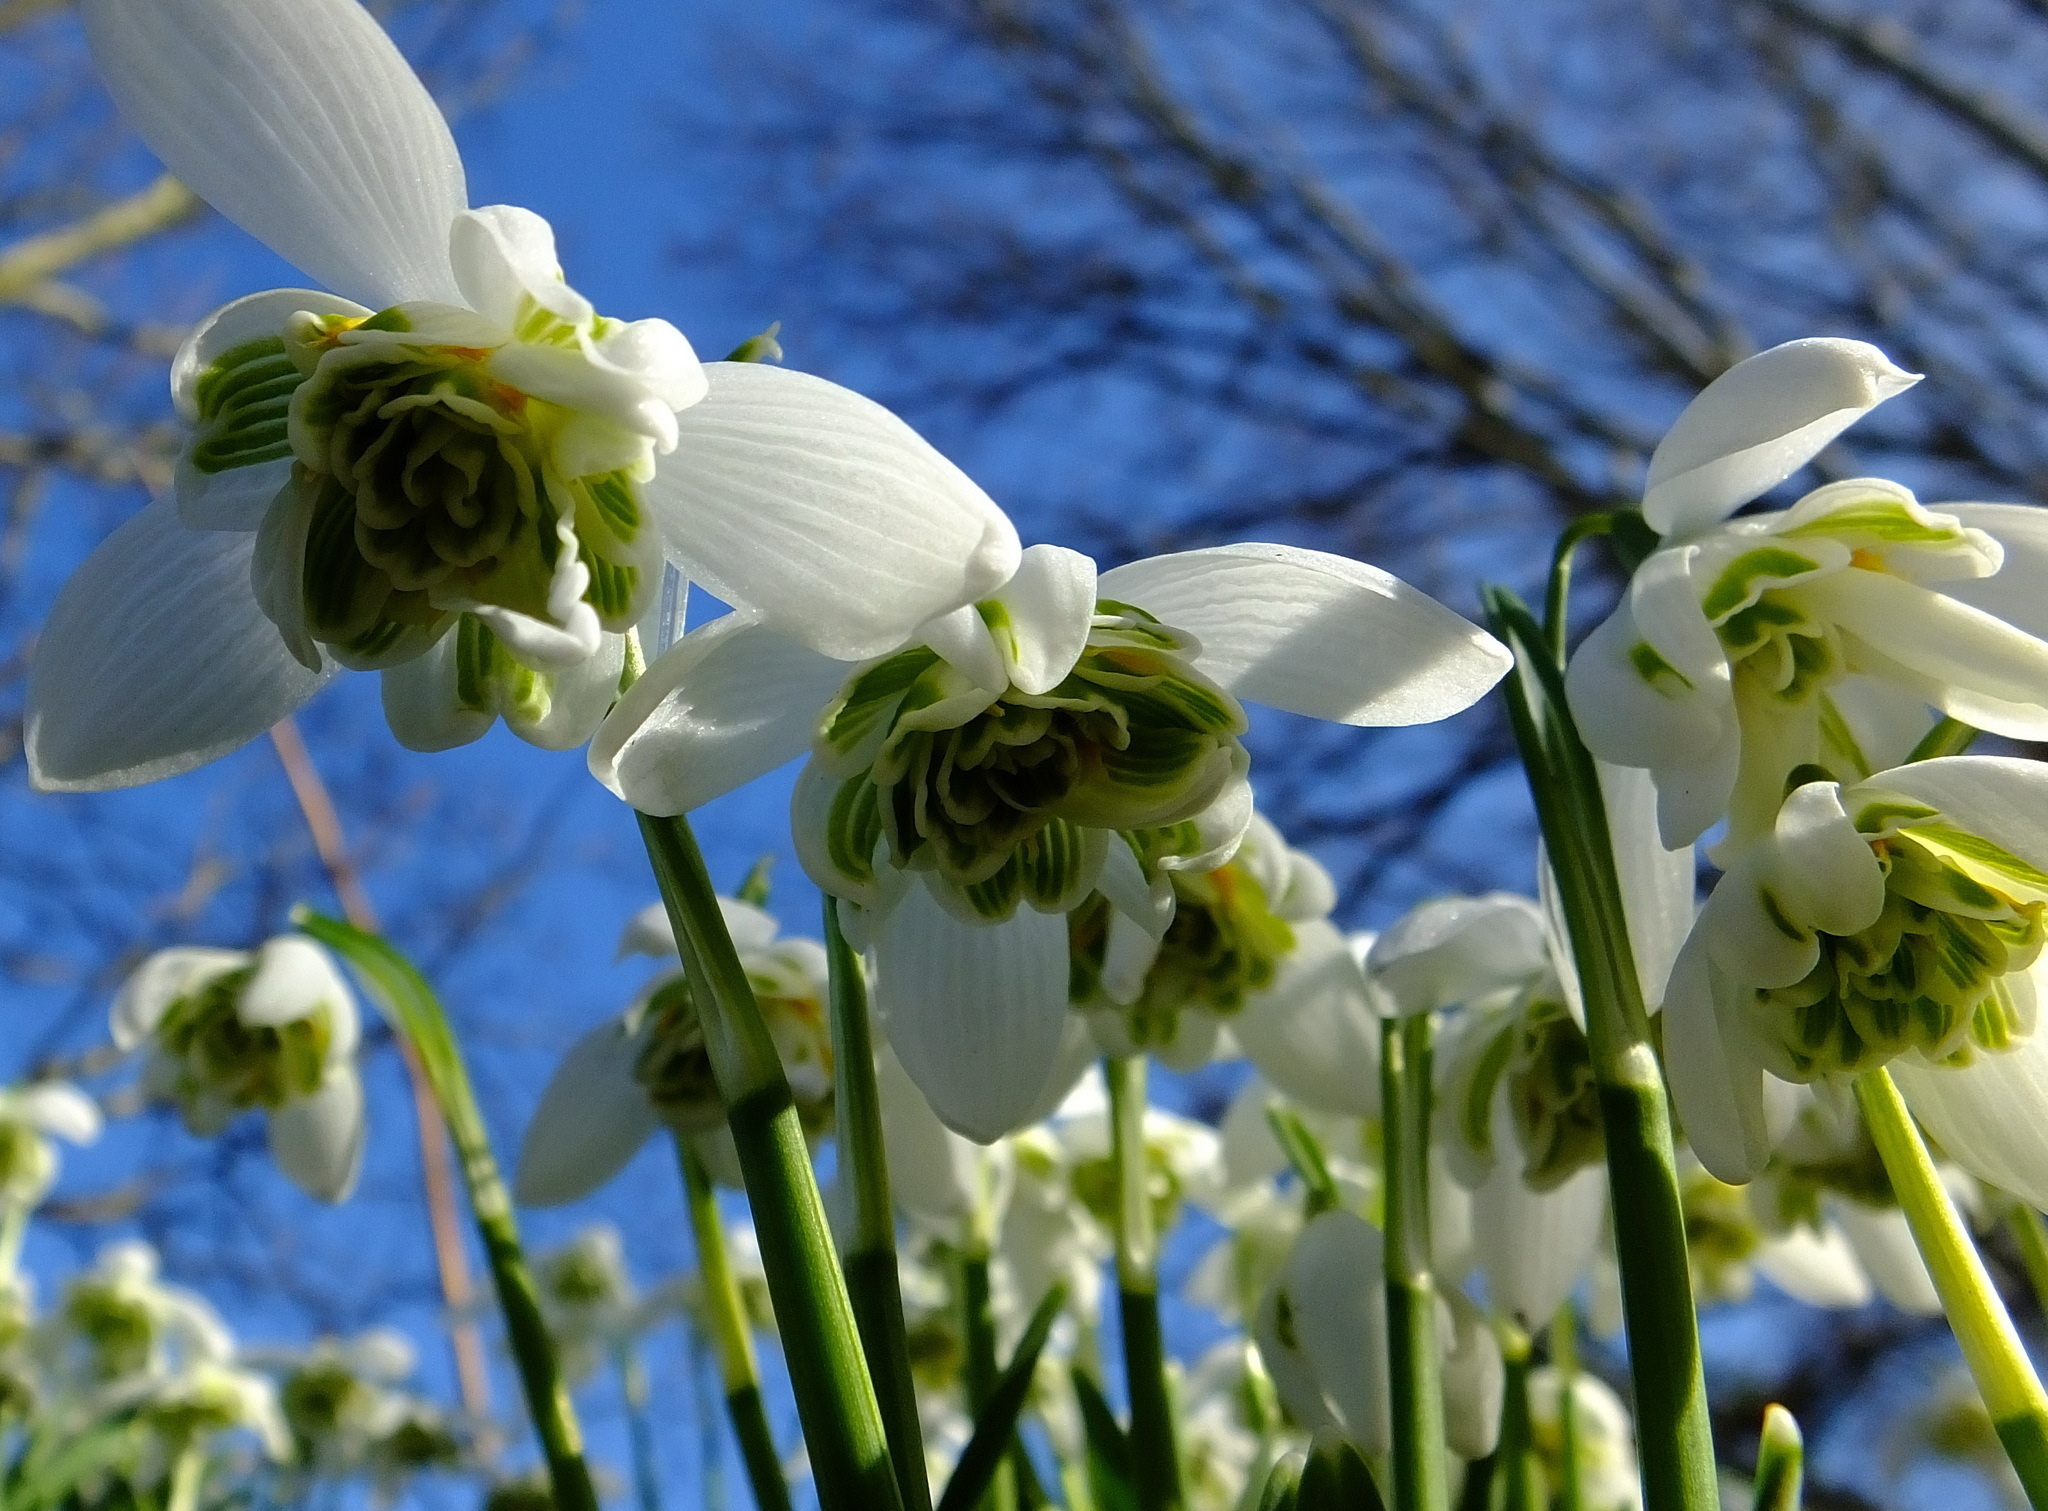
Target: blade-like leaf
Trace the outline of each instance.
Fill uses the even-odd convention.
[[[1298,1511],[1384,1511],[1384,1503],[1365,1461],[1349,1441],[1327,1428],[1317,1431],[1308,1459],[1302,1470],[1294,1504]]]
[[[1139,1511],[1128,1437],[1093,1377],[1077,1366],[1071,1373],[1087,1440],[1087,1465],[1089,1489],[1098,1511]]]
[[[1010,1361],[999,1376],[967,1446],[957,1463],[936,1511],[969,1511],[977,1505],[1010,1447],[1045,1342],[1065,1300],[1065,1286],[1056,1284],[1046,1295],[1034,1313]]]
[[[1257,1511],[1295,1511],[1305,1460],[1302,1454],[1292,1451],[1277,1459],[1270,1467],[1262,1484],[1256,1504]]]
[[[1338,1193],[1320,1144],[1297,1114],[1285,1106],[1275,1105],[1267,1109],[1268,1122],[1281,1148],[1304,1185],[1306,1197],[1305,1218],[1312,1218],[1339,1205]]]

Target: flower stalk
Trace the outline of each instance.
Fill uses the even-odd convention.
[[[636,1348],[630,1340],[624,1340],[614,1349],[614,1363],[627,1416],[636,1500],[638,1511],[662,1511],[655,1443],[649,1413],[649,1387],[645,1368]]]
[[[1146,1097],[1146,1061],[1142,1055],[1106,1059],[1104,1071],[1110,1099],[1112,1146],[1117,1188],[1116,1263],[1126,1376],[1131,1408],[1130,1442],[1140,1511],[1179,1511],[1183,1497],[1157,1290],[1158,1241],[1150,1195],[1149,1165],[1142,1131]]]
[[[1444,1420],[1436,1323],[1437,1299],[1431,1265],[1427,1184],[1433,1020],[1427,1011],[1381,1022],[1381,1061],[1385,1223],[1385,1276],[1394,1500],[1409,1511],[1443,1511],[1448,1505]]]
[[[852,1227],[844,1258],[847,1286],[870,1375],[873,1379],[906,1511],[922,1511],[931,1504],[920,1424],[910,1366],[896,1246],[894,1214],[883,1133],[868,998],[860,960],[843,936],[836,899],[826,896],[823,913],[828,965],[840,1177],[852,1194]]]
[[[732,1267],[711,1176],[685,1139],[677,1138],[676,1144],[697,1255],[705,1325],[711,1340],[728,1413],[759,1511],[789,1511],[791,1500],[766,1415],[750,1326]]]
[[[1519,599],[1503,588],[1484,593],[1491,626],[1515,654],[1516,668],[1503,685],[1568,929],[1586,1009],[1588,1047],[1598,1087],[1613,1209],[1630,1215],[1630,1240],[1618,1254],[1638,1416],[1647,1511],[1709,1511],[1718,1504],[1716,1474],[1668,1105],[1635,966],[1597,772],[1566,705],[1562,671],[1547,640]]]
[[[807,1447],[824,1511],[898,1511],[902,1504],[887,1439],[844,1277],[838,1266],[804,1135],[780,1057],[718,907],[717,898],[687,818],[639,815],[642,834],[697,1002],[714,1075],[741,1166]]]
[[[2034,1511],[2048,1511],[2048,1399],[2008,1314],[1889,1072],[1881,1067],[1859,1075],[1854,1082],[1859,1105],[1966,1362]]]

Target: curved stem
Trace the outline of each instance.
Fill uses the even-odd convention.
[[[780,1057],[731,939],[688,820],[640,815],[642,834],[694,993],[711,1063],[741,1167],[822,1511],[902,1511],[897,1478],[843,1273],[839,1267],[803,1132]]]
[[[1448,1505],[1444,1420],[1427,1202],[1427,1180],[1433,1022],[1428,1012],[1381,1021],[1381,1090],[1385,1218],[1385,1286],[1393,1442],[1393,1500],[1406,1511],[1445,1511]]]
[[[1579,545],[1587,539],[1610,534],[1614,527],[1614,516],[1610,513],[1596,513],[1581,516],[1571,521],[1561,533],[1554,551],[1546,592],[1544,624],[1546,640],[1560,665],[1565,660],[1569,595],[1574,555]]]
[[[1157,1241],[1150,1198],[1149,1164],[1142,1131],[1146,1099],[1146,1061],[1142,1055],[1108,1059],[1103,1066],[1109,1093],[1117,1196],[1116,1261],[1127,1387],[1131,1411],[1130,1439],[1140,1511],[1179,1511],[1183,1498],[1157,1293]]]
[[[1855,1087],[1858,1102],[1968,1367],[2033,1508],[2048,1511],[2048,1399],[2010,1318],[1889,1073],[1881,1067],[1856,1076]]]
[[[711,1339],[729,1415],[756,1502],[761,1511],[789,1511],[791,1500],[765,1413],[750,1325],[732,1268],[712,1179],[685,1138],[678,1135],[675,1141],[697,1253],[704,1322]]]

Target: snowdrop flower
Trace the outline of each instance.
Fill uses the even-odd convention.
[[[1247,1352],[1254,1347],[1247,1338],[1230,1338],[1213,1345],[1194,1365],[1177,1397],[1177,1438],[1184,1466],[1184,1490],[1190,1511],[1234,1511],[1243,1498],[1248,1481],[1264,1446],[1264,1434],[1246,1418],[1250,1391]]]
[[[1580,1504],[1588,1511],[1635,1511],[1642,1503],[1631,1416],[1619,1397],[1598,1377],[1579,1370],[1569,1377]],[[1565,1444],[1561,1411],[1566,1385],[1565,1376],[1548,1364],[1532,1370],[1528,1382],[1532,1444],[1540,1458],[1552,1498],[1562,1494]]]
[[[366,1466],[378,1443],[402,1427],[412,1415],[416,1404],[396,1387],[412,1374],[417,1359],[410,1343],[393,1329],[379,1327],[347,1340],[323,1337],[307,1349],[290,1351],[252,1350],[242,1356],[245,1363],[266,1368],[277,1377],[277,1404],[297,1450],[295,1456],[303,1467],[325,1474],[350,1474]]]
[[[1827,780],[1805,781],[1786,798],[1771,832],[1741,852],[1710,897],[1674,971],[1666,1009],[1665,1056],[1676,1110],[1696,1153],[1717,1178],[1739,1185],[1760,1172],[1773,1144],[1770,1111],[1779,1081],[1816,1082],[1897,1063],[1903,1089],[1958,1164],[1996,1183],[2040,1113],[2027,1080],[2004,1080],[2000,1062],[2035,1033],[2037,990],[2031,968],[2048,938],[2048,772],[2032,761],[1958,756],[1903,766],[1846,786]]]
[[[569,1242],[538,1257],[533,1268],[543,1316],[560,1354],[565,1375],[574,1384],[588,1379],[617,1350],[658,1319],[663,1308],[640,1300],[625,1264],[619,1232],[609,1224],[594,1224],[582,1230]]]
[[[1237,545],[1152,558],[1099,574],[1090,558],[1051,546],[1032,547],[1009,582],[971,607],[932,619],[894,653],[855,669],[807,650],[770,625],[735,614],[688,634],[624,695],[591,747],[592,771],[642,811],[684,812],[809,750],[794,802],[795,839],[808,875],[869,916],[856,920],[875,956],[875,1004],[899,1056],[948,1125],[985,1142],[1026,1123],[1059,1072],[1068,1029],[1069,912],[1096,892],[1158,937],[1172,918],[1171,872],[1209,870],[1232,856],[1250,819],[1242,698],[1340,722],[1402,725],[1443,718],[1471,704],[1502,676],[1509,659],[1491,637],[1385,573],[1341,558],[1274,545]]]
[[[103,1123],[99,1104],[66,1081],[32,1082],[0,1090],[0,1207],[26,1212],[39,1202],[55,1181],[60,1159],[50,1140],[58,1137],[82,1146],[96,1141]],[[0,1261],[0,1270],[12,1269],[12,1254]]]
[[[160,1282],[158,1256],[146,1242],[122,1241],[102,1249],[93,1267],[68,1282],[59,1308],[44,1324],[48,1352],[63,1375],[97,1385],[136,1375],[167,1377],[208,1364],[226,1364],[234,1354],[233,1339],[213,1308],[193,1292]]]
[[[659,1128],[692,1140],[720,1182],[738,1185],[737,1164],[689,979],[675,967],[650,980],[625,1013],[590,1030],[569,1050],[545,1089],[522,1143],[515,1184],[517,1199],[525,1205],[556,1205],[578,1199],[610,1181]],[[833,1071],[826,1003],[828,969],[824,948],[812,939],[779,937],[774,917],[749,903],[720,897],[722,912],[778,1049],[807,1133],[815,1142],[831,1133],[833,1115]],[[621,952],[670,953],[675,945],[656,904],[634,919],[626,931]]]
[[[1583,644],[1571,662],[1567,691],[1581,730],[1597,757],[1653,773],[1667,845],[1692,841],[1726,813],[1735,844],[1769,831],[1791,771],[1812,762],[1851,782],[1876,770],[1835,703],[1835,690],[1866,678],[1982,729],[2020,739],[2048,739],[2048,515],[2036,507],[1967,503],[1923,507],[1905,487],[1869,477],[1824,485],[1785,510],[1730,519],[1735,510],[1790,477],[1867,411],[1919,381],[1866,343],[1824,338],[1791,342],[1746,359],[1715,380],[1687,408],[1653,454],[1642,514],[1664,543],[1636,569],[1619,607]]]
[[[462,162],[440,112],[392,43],[354,0],[92,0],[83,15],[95,61],[123,113],[175,174],[326,290],[281,289],[239,298],[199,323],[173,363],[173,396],[192,431],[179,459],[175,499],[154,503],[97,549],[57,600],[32,676],[26,739],[33,777],[47,790],[119,787],[177,774],[235,748],[305,701],[336,665],[385,671],[385,709],[403,743],[432,750],[478,738],[499,715],[534,744],[567,749],[589,738],[627,670],[625,636],[656,600],[664,560],[818,652],[857,659],[892,649],[919,622],[987,594],[1016,566],[1015,530],[977,487],[885,409],[820,379],[750,363],[704,364],[667,321],[609,319],[564,281],[550,227],[534,213],[505,205],[470,210]]]
[[[149,1046],[142,1083],[153,1096],[175,1103],[188,1129],[201,1137],[213,1137],[243,1112],[261,1108],[268,1120],[272,1156],[290,1179],[319,1200],[339,1203],[353,1190],[360,1168],[366,1130],[362,1087],[356,1064],[358,1017],[355,999],[324,949],[300,935],[272,938],[254,953],[182,946],[153,954],[124,984],[111,1009],[111,1033],[122,1051]]]
[[[95,1404],[105,1416],[133,1410],[173,1454],[229,1431],[246,1430],[257,1436],[267,1457],[278,1464],[290,1460],[293,1444],[271,1381],[257,1372],[228,1363],[201,1359],[175,1372],[138,1374],[119,1381],[102,1393]]]

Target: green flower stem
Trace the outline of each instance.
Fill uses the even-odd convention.
[[[2012,1199],[2008,1208],[2006,1221],[2013,1235],[2038,1305],[2048,1313],[2048,1226],[2044,1226],[2041,1214],[2020,1200]]]
[[[1614,514],[1603,512],[1584,515],[1572,520],[1561,533],[1554,551],[1545,602],[1544,630],[1555,660],[1562,662],[1566,656],[1567,616],[1573,557],[1579,545],[1588,539],[1609,534],[1614,527]]]
[[[1446,1511],[1449,1502],[1442,1393],[1427,1202],[1433,1018],[1427,1012],[1381,1020],[1381,1089],[1385,1231],[1385,1284],[1392,1431],[1393,1501],[1405,1511]]]
[[[1940,757],[1957,756],[1966,753],[1980,733],[1978,729],[1952,717],[1944,717],[1932,726],[1907,756],[1907,764]]]
[[[1001,1370],[990,1275],[990,1252],[985,1235],[977,1235],[960,1255],[960,1301],[964,1327],[965,1355],[963,1376],[970,1416],[979,1422],[994,1393]],[[982,1511],[1016,1511],[1018,1486],[1010,1465],[1004,1463],[995,1470],[987,1490],[978,1503]]]
[[[2048,1511],[2048,1399],[2007,1313],[1888,1071],[1880,1067],[1855,1077],[1858,1103],[1959,1345],[2000,1438],[2035,1511]]]
[[[789,1511],[791,1501],[765,1411],[750,1324],[732,1266],[712,1180],[701,1159],[680,1135],[675,1141],[697,1255],[703,1320],[710,1337],[732,1426],[759,1511]]]
[[[1565,705],[1562,669],[1522,602],[1503,588],[1484,593],[1491,626],[1515,654],[1516,664],[1503,686],[1568,930],[1586,1007],[1588,1048],[1599,1093],[1613,1211],[1626,1215],[1626,1237],[1618,1253],[1636,1407],[1646,1511],[1716,1511],[1719,1495],[1667,1099],[1640,991],[1596,768]]]
[[[1548,1511],[1547,1483],[1534,1439],[1529,1390],[1531,1348],[1528,1336],[1510,1324],[1501,1324],[1499,1340],[1503,1356],[1505,1377],[1500,1437],[1493,1462],[1493,1483],[1489,1500],[1480,1502],[1503,1511]]]
[[[1578,1370],[1576,1319],[1571,1301],[1567,1300],[1553,1320],[1550,1329],[1551,1361],[1559,1376],[1560,1474],[1556,1511],[1580,1511],[1582,1500],[1579,1472],[1576,1412],[1575,1381]]]
[[[886,1435],[843,1274],[837,1262],[803,1132],[775,1045],[723,919],[688,819],[641,816],[641,831],[693,990],[715,1079],[735,1142],[822,1511],[901,1511],[902,1504]]]
[[[890,1188],[866,987],[860,959],[843,937],[836,898],[825,897],[823,910],[830,979],[832,1038],[840,1177],[854,1197],[852,1227],[844,1262],[849,1294],[869,1370],[874,1382],[905,1511],[928,1511],[931,1498],[916,1398],[910,1366],[896,1246],[895,1217]]]
[[[457,1152],[473,1215],[482,1241],[530,1417],[546,1461],[557,1511],[600,1511],[584,1455],[580,1428],[524,1255],[513,1210],[465,1064],[443,1009],[418,970],[384,939],[301,907],[293,911],[294,922],[307,934],[334,949],[355,967],[386,1019],[416,1053]]]
[[[198,1511],[205,1475],[206,1457],[202,1443],[193,1435],[181,1445],[174,1458],[165,1503],[165,1511]]]
[[[1150,1169],[1142,1128],[1146,1103],[1146,1061],[1142,1055],[1106,1059],[1103,1067],[1109,1094],[1117,1195],[1116,1260],[1125,1367],[1131,1414],[1130,1440],[1139,1511],[1179,1511],[1183,1497],[1157,1292],[1157,1241],[1150,1198]]]
[[[1793,1415],[1780,1405],[1774,1403],[1766,1407],[1760,1437],[1757,1468],[1753,1484],[1752,1511],[1799,1511],[1802,1503],[1803,1466],[1803,1437]]]
[[[627,1339],[619,1342],[614,1351],[614,1362],[626,1411],[637,1506],[639,1511],[662,1511],[655,1445],[649,1413],[649,1390],[646,1372],[633,1341]]]

